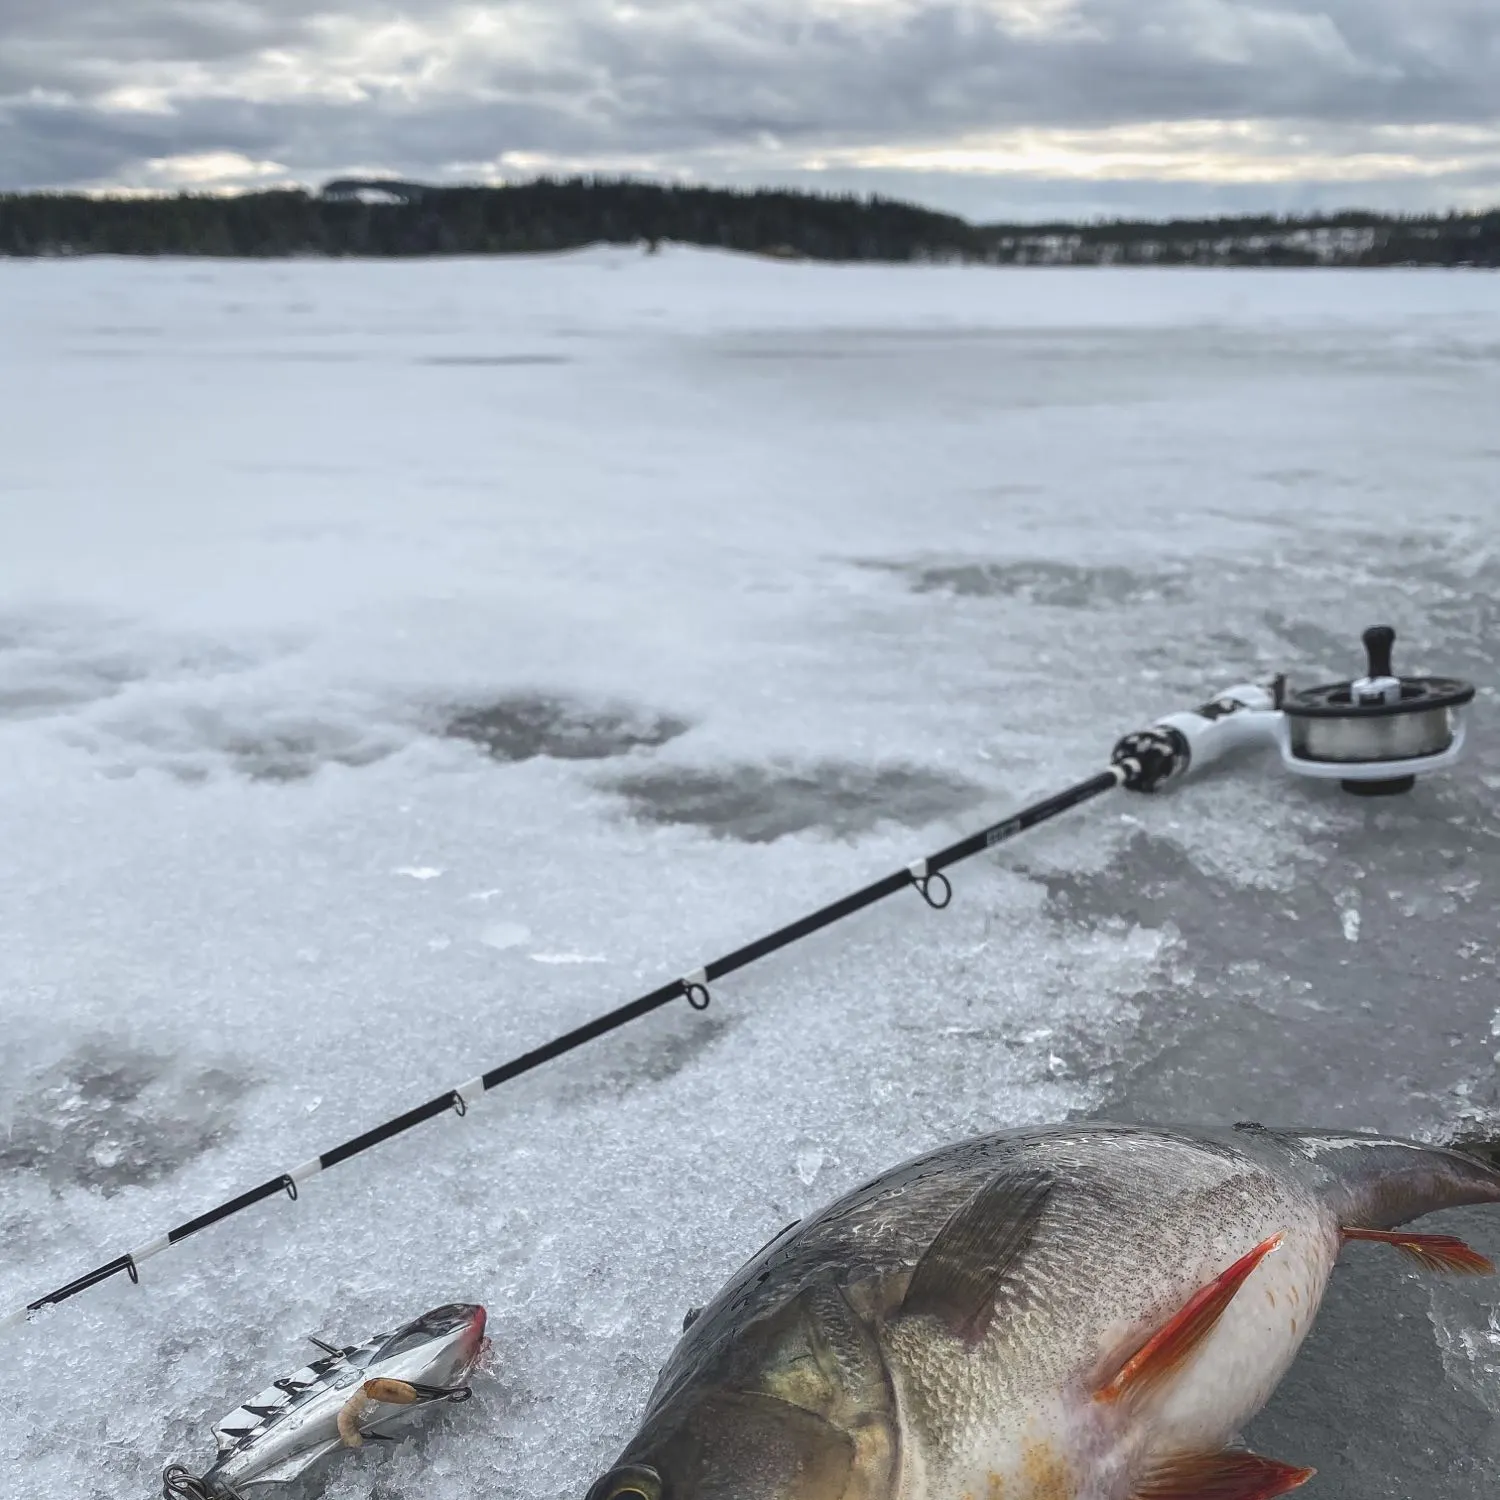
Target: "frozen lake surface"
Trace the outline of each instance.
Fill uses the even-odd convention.
[[[110,1500],[157,1493],[166,1461],[208,1466],[211,1421],[302,1359],[309,1331],[351,1342],[452,1298],[487,1303],[495,1351],[475,1399],[414,1444],[330,1469],[328,1498],[577,1497],[626,1436],[685,1313],[782,1225],[881,1168],[962,1133],[1071,1115],[1367,1126],[1427,1136],[1497,1117],[1500,541],[1500,279],[1428,272],[1096,272],[782,265],[701,253],[597,251],[550,259],[418,264],[0,263],[0,1313],[362,1129],[1100,766],[1118,735],[1235,682],[1287,669],[1301,685],[1352,675],[1364,625],[1395,624],[1399,666],[1477,679],[1476,755],[1398,802],[1365,803],[1252,763],[1149,800],[1118,794],[958,869],[948,912],[903,895],[720,985],[703,1016],[680,1004],[515,1085],[224,1224],[0,1338],[0,1494]],[[1389,1255],[1350,1253],[1301,1360],[1249,1436],[1272,1457],[1319,1467],[1318,1500],[1493,1497],[1500,1474],[1500,1354],[1491,1283],[1434,1284]],[[1448,1225],[1500,1255],[1500,1216],[1471,1212]]]

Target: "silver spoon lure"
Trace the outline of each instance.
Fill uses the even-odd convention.
[[[163,1473],[164,1500],[237,1500],[265,1486],[290,1484],[340,1450],[361,1447],[366,1441],[400,1441],[394,1430],[409,1425],[416,1414],[439,1402],[464,1401],[471,1395],[466,1380],[484,1349],[486,1313],[481,1305],[455,1303],[438,1307],[388,1333],[379,1334],[361,1344],[341,1348],[313,1339],[323,1356],[285,1376],[231,1412],[213,1427],[219,1450],[214,1464],[199,1477],[177,1463]]]

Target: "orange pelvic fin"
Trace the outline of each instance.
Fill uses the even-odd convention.
[[[1495,1266],[1490,1260],[1457,1237],[1355,1228],[1346,1228],[1341,1231],[1345,1240],[1365,1240],[1393,1245],[1429,1270],[1458,1275],[1487,1275],[1495,1273]]]
[[[1264,1258],[1279,1247],[1284,1237],[1279,1232],[1238,1260],[1213,1281],[1196,1292],[1183,1307],[1129,1359],[1111,1380],[1097,1390],[1094,1399],[1111,1403],[1149,1389],[1179,1370],[1216,1326],[1239,1289]]]
[[[1207,1454],[1187,1454],[1170,1459],[1155,1468],[1132,1493],[1131,1500],[1272,1500],[1306,1483],[1316,1472],[1310,1468],[1298,1468],[1246,1452],[1222,1452]]]

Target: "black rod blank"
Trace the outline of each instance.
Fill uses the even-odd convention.
[[[708,984],[913,885],[933,907],[941,909],[952,895],[944,870],[1116,787],[1125,779],[1125,768],[1116,766],[1012,815],[708,963],[692,975],[669,982],[483,1074],[471,1084],[449,1090],[329,1150],[294,1173],[281,1174],[172,1229],[143,1250],[119,1256],[30,1303],[22,1311],[0,1322],[16,1321],[30,1313],[65,1300],[123,1271],[138,1282],[138,1261],[283,1191],[296,1199],[298,1181],[343,1162],[448,1111],[465,1113],[469,1098],[488,1091],[626,1025],[684,996],[699,1010],[709,1004]]]

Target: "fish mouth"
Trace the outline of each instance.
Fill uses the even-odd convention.
[[[482,1305],[473,1305],[469,1325],[464,1338],[464,1345],[466,1352],[471,1359],[476,1357],[484,1346],[487,1323],[487,1311]]]
[[[480,1350],[484,1340],[487,1323],[487,1311],[481,1304],[451,1304],[426,1316],[430,1317],[441,1316],[448,1325],[443,1331],[460,1333],[459,1346],[467,1360],[473,1360]]]

